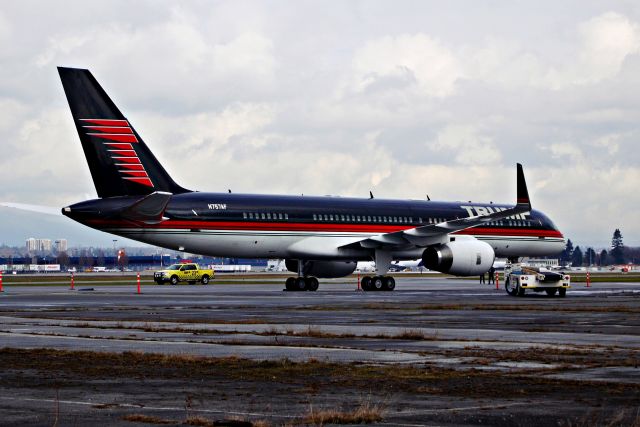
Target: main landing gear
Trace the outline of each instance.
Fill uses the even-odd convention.
[[[364,276],[361,281],[361,286],[362,290],[367,291],[393,291],[395,288],[395,279],[390,276],[375,276],[371,277],[367,276]]]
[[[315,277],[288,277],[285,283],[285,289],[288,291],[317,291],[319,284],[319,280]]]

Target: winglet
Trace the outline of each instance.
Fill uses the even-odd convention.
[[[524,175],[523,170],[522,164],[518,163],[517,166],[517,205],[523,207],[527,206],[530,211],[531,205]]]

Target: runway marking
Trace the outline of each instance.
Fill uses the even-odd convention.
[[[409,416],[414,415],[427,414],[443,412],[450,412],[467,411],[474,410],[497,409],[503,409],[509,407],[527,405],[531,405],[531,400],[526,402],[515,402],[507,404],[489,405],[480,405],[463,407],[445,408],[441,408],[420,410],[404,411],[394,412],[394,416],[397,415],[405,415]]]
[[[6,400],[24,402],[55,403],[82,406],[91,406],[91,407],[104,405],[114,406],[120,408],[131,408],[148,410],[167,411],[184,411],[184,407],[156,406],[149,406],[141,404],[93,402],[74,400],[49,399],[45,398],[29,398],[0,396],[0,400]],[[502,409],[515,406],[530,405],[532,402],[515,402],[510,404],[488,405],[481,405],[461,407],[431,409],[407,411],[394,412],[392,416],[411,416],[425,414],[434,414],[444,412],[453,412],[492,409]],[[190,408],[188,411],[204,413],[216,413],[234,415],[280,418],[291,419],[299,418],[301,416],[277,414],[271,414],[255,412],[232,411],[217,409],[204,409]],[[421,427],[427,425],[421,424],[384,423],[383,425],[391,425],[407,427]]]
[[[94,402],[71,400],[64,400],[40,398],[24,398],[0,396],[0,400],[7,400],[27,402],[56,403],[83,406],[115,405],[116,407],[127,408],[132,408],[149,410],[168,411],[179,411],[184,412],[184,406],[180,407],[149,406],[142,404],[112,403]],[[291,415],[271,414],[235,411],[231,411],[216,409],[203,409],[189,408],[189,411],[193,412],[210,413],[217,413],[235,415],[266,417],[285,418],[290,419],[297,418],[299,417]]]

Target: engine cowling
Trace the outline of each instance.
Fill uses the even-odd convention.
[[[487,272],[493,264],[495,257],[495,253],[492,247],[488,244],[474,239],[457,241],[431,246],[425,249],[422,256],[424,266],[428,269],[459,276],[470,276],[483,274]]]
[[[305,276],[314,276],[320,278],[337,278],[349,275],[355,271],[357,264],[355,261],[304,261],[302,271]],[[298,272],[298,260],[286,259],[285,261],[285,265],[288,270],[292,272]]]

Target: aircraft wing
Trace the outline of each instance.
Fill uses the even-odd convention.
[[[528,212],[532,210],[523,171],[522,165],[517,163],[517,203],[514,207],[494,212],[486,215],[472,216],[443,222],[436,224],[431,224],[400,231],[373,236],[358,242],[353,242],[342,247],[352,247],[356,245],[366,248],[378,248],[401,249],[418,246],[426,246],[438,242],[443,237],[451,233],[478,226],[497,220]]]

